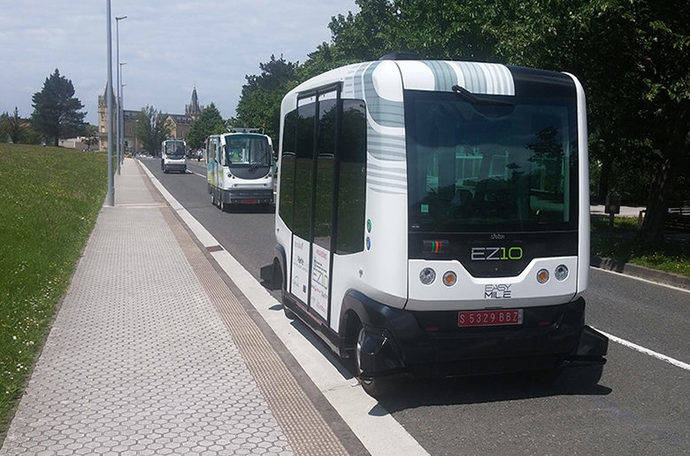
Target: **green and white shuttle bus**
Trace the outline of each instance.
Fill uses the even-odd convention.
[[[570,74],[488,63],[386,59],[340,67],[302,83],[284,97],[281,109],[280,163],[275,232],[274,270],[282,286],[283,305],[288,316],[301,318],[341,357],[352,358],[365,390],[375,391],[377,378],[397,372],[432,373],[457,375],[532,370],[553,373],[565,365],[585,365],[598,381],[607,351],[608,339],[585,324],[585,292],[589,275],[589,190],[585,96],[579,81]]]
[[[244,131],[213,135],[208,138],[205,156],[207,165],[207,183],[208,191],[211,196],[211,202],[222,210],[236,204],[269,205],[273,204],[274,198],[274,187],[273,150],[271,138],[266,135]]]

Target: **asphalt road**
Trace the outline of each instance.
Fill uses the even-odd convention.
[[[690,372],[661,360],[611,341],[603,376],[597,387],[583,388],[575,371],[565,375],[553,386],[541,386],[520,375],[427,381],[419,380],[400,380],[379,403],[432,455],[483,454],[565,454],[569,455],[610,454],[690,454]],[[592,269],[587,299],[587,323],[603,331],[686,363],[690,362],[690,294],[677,290],[598,270]],[[206,188],[204,164],[193,161],[188,163],[190,175],[162,174],[157,159],[144,160],[148,167],[174,197],[252,274],[259,280],[261,267],[270,264],[272,259],[274,214],[250,209],[223,214],[212,205]]]

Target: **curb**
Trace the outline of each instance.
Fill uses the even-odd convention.
[[[657,270],[625,262],[611,258],[604,257],[592,256],[590,260],[590,265],[597,268],[608,270],[666,285],[668,285],[690,291],[690,277],[680,275]]]

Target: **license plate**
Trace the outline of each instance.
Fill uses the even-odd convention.
[[[499,310],[465,311],[458,312],[458,327],[479,326],[515,325],[521,325],[523,321],[523,309],[503,309]]]
[[[257,199],[244,199],[240,201],[242,202],[240,203],[247,204],[258,204],[259,200]]]

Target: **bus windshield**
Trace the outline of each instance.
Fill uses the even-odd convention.
[[[237,165],[270,166],[271,162],[272,152],[267,140],[266,136],[249,134],[243,135],[234,134],[225,136],[225,156],[226,164],[232,166]]]
[[[184,157],[185,153],[185,144],[181,141],[167,141],[165,144],[165,152],[168,157],[173,158],[180,158]]]
[[[410,230],[420,232],[455,232],[572,230],[577,228],[577,135],[575,100],[562,98],[529,98],[498,96],[463,96],[454,92],[405,91],[405,110],[409,197],[409,216]]]

